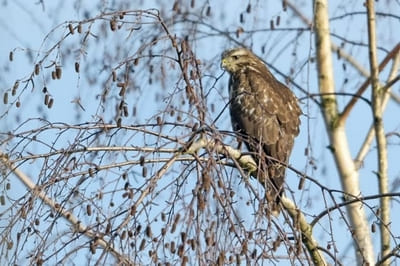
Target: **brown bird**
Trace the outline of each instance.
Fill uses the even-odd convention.
[[[253,153],[259,168],[257,178],[265,188],[267,201],[270,211],[276,216],[279,212],[279,202],[282,195],[286,168],[283,164],[287,164],[293,147],[295,137],[299,134],[300,117],[302,113],[295,95],[283,84],[278,81],[271,73],[261,59],[243,47],[225,51],[222,55],[221,66],[230,73],[229,89],[230,107],[230,112],[233,129],[242,137],[249,151]]]

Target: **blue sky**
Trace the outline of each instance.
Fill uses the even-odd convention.
[[[33,2],[25,3],[21,1],[6,1],[0,11],[0,31],[4,39],[0,48],[0,85],[2,89],[12,87],[15,80],[26,76],[33,71],[34,62],[42,56],[42,51],[54,44],[67,30],[64,24],[50,34],[43,44],[43,38],[56,27],[67,21],[75,22],[84,18],[86,9],[91,10],[88,15],[93,16],[99,13],[97,6],[88,7],[78,6],[73,7],[71,3],[59,3],[45,2],[44,7]],[[74,60],[82,60],[82,67],[91,62],[83,57],[76,56],[76,51],[71,51],[74,55],[60,61],[64,68],[62,80],[54,82],[47,80],[45,76],[38,78],[36,88],[31,92],[25,92],[21,97],[22,108],[11,108],[9,114],[1,120],[1,127],[10,130],[15,129],[19,123],[31,118],[46,117],[49,121],[72,123],[95,120],[93,115],[98,105],[92,103],[98,91],[90,89],[88,82],[82,77],[77,76],[72,67]],[[253,48],[254,52],[285,74],[289,74],[292,67],[294,72],[292,76],[299,85],[311,92],[316,92],[316,74],[315,63],[307,64],[307,60],[312,57],[315,49],[313,35],[309,32],[305,32],[295,40],[294,33],[285,31],[274,33],[261,31],[238,40]],[[305,172],[330,188],[341,188],[331,154],[327,150],[328,141],[320,111],[311,101],[303,100],[302,105],[303,112],[301,134],[297,139],[291,159],[291,163],[295,168]],[[230,3],[224,8],[219,8],[222,2],[210,1],[213,16],[206,22],[222,30],[235,31],[239,25],[248,31],[269,28],[269,21],[278,17],[287,24],[281,27],[293,27],[301,25],[296,17],[291,20],[291,13],[282,11],[281,4],[271,1],[253,4],[253,14],[245,17],[245,21],[242,25],[238,20],[239,14],[244,12],[245,8],[239,1]],[[236,45],[222,36],[197,40],[193,47],[197,55],[204,63],[204,73],[220,76],[223,72],[218,66],[220,53],[225,49]],[[360,100],[349,119],[347,128],[351,151],[355,155],[371,122],[371,112],[369,106]],[[91,43],[87,50],[88,58],[95,57],[99,58],[98,65],[89,66],[94,73],[99,73],[99,79],[106,77],[100,66],[106,61],[106,57],[99,56],[120,45],[131,44],[135,47],[132,39],[128,38],[126,32],[118,32],[99,44]],[[138,92],[135,104],[143,115],[134,118],[131,122],[144,122],[155,117],[160,112],[168,107],[168,103],[154,100],[159,96],[154,88]],[[320,191],[307,181],[304,192],[296,190],[298,179],[296,175],[289,171],[287,181],[302,206],[313,214],[318,214],[323,208]],[[332,32],[358,42],[366,42],[366,33],[365,18],[356,15],[344,20],[332,21]],[[336,87],[338,91],[354,92],[364,80],[348,63],[346,72],[342,70],[343,60],[338,60],[335,55],[335,67]],[[377,194],[377,181],[373,172],[376,167],[376,155],[374,147],[367,157],[363,167],[360,172],[360,179],[364,195]],[[380,17],[378,21],[379,39],[383,48],[390,49],[399,41],[398,35],[394,34],[400,23],[394,19]],[[209,105],[215,103],[217,110],[222,110],[227,94],[227,73],[216,84],[209,99]],[[398,112],[398,105],[391,102],[385,115],[386,132],[399,131]],[[389,173],[392,181],[399,177],[400,169],[398,162],[398,141],[394,140],[394,145],[389,147]],[[341,1],[331,7],[331,16],[336,16],[355,10],[364,10],[358,1]],[[345,49],[354,56],[365,69],[369,70],[366,47],[346,45]],[[342,246],[350,240],[342,221],[334,221],[337,242]],[[40,92],[43,84],[47,84],[55,103],[53,109],[47,110],[42,104],[44,95]],[[219,129],[231,130],[227,110],[217,124]],[[312,156],[318,167],[314,171],[309,163],[310,157],[304,156],[304,150],[309,144],[312,148]],[[165,6],[158,1],[147,1],[139,4],[144,8]],[[311,19],[311,9],[307,3],[299,4],[303,12]],[[23,168],[32,173],[40,170],[41,165],[30,165]],[[315,236],[328,241],[323,235],[325,228],[318,228]],[[399,14],[399,4],[392,3],[391,14]],[[173,80],[167,80],[167,90],[172,91],[176,87]],[[41,124],[35,119],[26,124],[26,128],[35,127]],[[81,99],[84,112],[73,102],[77,97]],[[386,11],[387,5],[378,1],[377,10]],[[10,50],[14,50],[14,62],[7,62]],[[291,86],[297,97],[301,98],[305,95]],[[161,13],[169,14],[171,6],[162,8]],[[344,97],[338,100],[342,107],[349,99]],[[386,51],[380,50],[379,55],[380,61],[384,56]],[[341,41],[333,36],[333,41],[340,46]],[[24,193],[23,188],[16,184],[19,193]],[[262,44],[266,47],[266,54],[261,53]],[[393,232],[398,235],[400,229],[393,227]],[[26,59],[28,48],[32,61]],[[202,31],[211,31],[209,27],[203,26]],[[382,74],[383,81],[387,76],[387,71]],[[179,33],[179,25],[172,29]],[[65,43],[73,43],[75,36]],[[207,86],[212,83],[212,79],[207,79]],[[146,89],[144,82],[137,85]],[[394,225],[399,217],[393,216]],[[209,118],[216,118],[218,111]],[[284,78],[278,75],[278,79],[284,82]],[[399,93],[398,85],[393,90]],[[328,227],[328,221],[324,221],[324,226]],[[379,239],[375,233],[375,244]],[[16,192],[15,197],[23,195]],[[354,256],[350,251],[347,256]],[[0,109],[4,113],[4,105]],[[369,96],[370,90],[364,95]]]

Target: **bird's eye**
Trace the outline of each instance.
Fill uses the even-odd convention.
[[[236,55],[235,55],[233,56],[232,56],[234,60],[236,60],[240,57]]]

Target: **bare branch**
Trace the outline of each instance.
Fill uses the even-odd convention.
[[[362,194],[359,187],[359,176],[352,161],[344,125],[338,123],[339,115],[337,107],[336,99],[334,94],[335,90],[331,51],[331,45],[329,25],[328,6],[327,1],[321,0],[314,1],[316,40],[318,71],[319,88],[322,94],[329,93],[330,95],[322,96],[323,106],[323,112],[328,133],[329,134],[330,142],[342,182],[343,190],[350,195],[358,196]],[[358,264],[368,263],[371,264],[374,262],[374,254],[373,247],[364,209],[362,203],[356,203],[347,206],[351,222],[358,248],[357,257]]]
[[[371,73],[371,77],[373,109],[374,126],[377,145],[378,157],[378,173],[379,191],[381,194],[385,194],[389,192],[388,185],[388,167],[387,148],[387,144],[384,130],[382,101],[385,93],[381,88],[379,84],[379,74],[377,54],[376,45],[377,47],[376,33],[376,29],[374,0],[367,0],[367,11],[369,50],[369,58]],[[381,256],[384,257],[390,252],[390,204],[389,198],[383,197],[380,198],[381,216],[380,232],[381,234]],[[389,265],[389,262],[385,262],[381,265]]]
[[[14,164],[10,162],[8,158],[4,153],[0,152],[0,159],[3,165],[16,175],[23,184],[29,189],[33,196],[40,199],[53,210],[58,213],[69,222],[73,225],[74,230],[78,233],[81,233],[88,237],[93,241],[96,241],[96,244],[100,245],[104,250],[108,251],[119,261],[123,263],[133,264],[130,260],[119,251],[117,250],[110,244],[100,236],[83,224],[83,222],[77,219],[74,214],[66,209],[60,204],[55,201],[46,195],[46,193],[29,178],[25,173],[18,169]]]

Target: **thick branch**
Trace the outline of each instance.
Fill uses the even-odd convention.
[[[346,193],[356,197],[361,195],[359,183],[359,176],[352,159],[350,152],[344,125],[337,123],[339,117],[336,99],[334,94],[335,90],[329,26],[328,7],[327,0],[315,0],[314,5],[316,40],[316,46],[318,69],[318,84],[320,91],[324,96],[322,97],[323,107],[323,112],[333,154],[339,173],[343,189]],[[347,206],[347,208],[354,235],[357,260],[359,265],[366,263],[372,265],[374,261],[374,251],[364,208],[362,203],[355,203]]]
[[[284,196],[282,196],[281,199],[282,205],[288,213],[293,220],[293,224],[297,225],[302,235],[302,240],[308,251],[315,265],[327,265],[323,255],[318,247],[318,243],[314,238],[312,234],[312,227],[306,220],[303,214],[295,205],[292,201]],[[223,154],[232,159],[236,160],[242,168],[247,170],[250,173],[256,174],[257,169],[257,165],[252,156],[248,155],[242,155],[241,151],[213,140],[208,140],[204,138],[200,138],[200,139],[196,141],[188,148],[187,153],[196,153],[199,149],[212,146],[215,148],[218,153]]]
[[[376,138],[378,155],[378,168],[379,190],[382,194],[388,193],[388,177],[387,173],[388,169],[388,164],[386,140],[383,123],[382,110],[382,92],[379,85],[379,72],[377,60],[375,16],[374,0],[367,0],[367,13],[369,49],[369,57],[371,73],[372,95],[374,126]],[[381,221],[380,225],[381,235],[381,256],[384,257],[390,252],[390,233],[389,229],[390,217],[390,203],[389,198],[383,197],[380,199],[381,211]],[[382,265],[389,265],[386,260]]]
[[[321,251],[318,247],[318,243],[314,238],[312,234],[312,227],[306,220],[303,214],[295,205],[291,200],[284,196],[281,197],[281,202],[285,209],[293,220],[293,223],[297,224],[300,231],[302,235],[302,240],[308,251],[313,261],[314,265],[327,265],[326,261],[322,255]]]

